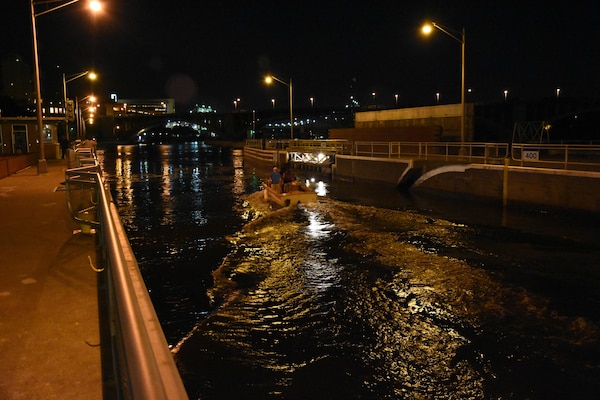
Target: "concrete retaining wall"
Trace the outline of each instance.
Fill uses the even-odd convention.
[[[441,127],[442,140],[449,141],[460,140],[460,117],[462,113],[460,104],[449,104],[443,105],[420,107],[359,112],[355,113],[355,128],[426,127]],[[465,141],[473,141],[474,113],[474,104],[468,102],[465,106]]]
[[[329,130],[329,139],[346,140],[352,142],[360,141],[379,142],[440,142],[442,135],[442,131],[440,126],[429,126],[425,127],[419,126],[401,127],[363,128],[334,128]]]
[[[563,170],[480,164],[454,164],[406,159],[390,159],[337,155],[333,173],[334,179],[361,180],[369,180],[399,186],[415,192],[430,192],[458,194],[467,197],[477,197],[510,204],[525,203],[542,205],[550,207],[577,210],[588,212],[600,212],[600,173],[596,172]],[[252,158],[252,152],[244,154]]]
[[[522,203],[537,204],[551,207],[594,212],[600,212],[600,172],[575,171],[479,164],[442,164],[423,161],[379,159],[349,156],[336,156],[335,177],[342,179],[359,179],[384,182],[406,187],[415,192],[449,193],[473,197],[477,197],[510,204]]]
[[[350,179],[358,179],[375,181],[389,183],[396,185],[400,182],[400,179],[403,175],[412,165],[411,160],[394,160],[375,159],[367,157],[349,156],[339,156],[338,154],[333,172],[335,177]]]
[[[540,204],[553,207],[595,212],[600,211],[600,172],[573,171],[518,167],[507,167],[488,165],[450,165],[432,170],[420,177],[410,190],[423,191],[449,192],[473,196],[483,197],[502,200],[504,197],[508,203],[523,203]]]
[[[16,155],[12,156],[0,157],[0,178],[4,178],[17,172],[29,166],[36,164],[39,156],[36,154],[28,153],[30,154]]]

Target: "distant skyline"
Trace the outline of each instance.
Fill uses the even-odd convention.
[[[397,93],[399,106],[435,105],[438,92],[440,104],[460,101],[460,43],[439,31],[426,38],[419,31],[424,21],[432,20],[451,29],[466,29],[466,87],[471,90],[466,100],[483,102],[502,101],[506,89],[510,98],[535,99],[554,96],[558,87],[562,97],[597,97],[600,90],[600,26],[595,20],[596,3],[584,2],[541,5],[520,1],[485,2],[475,1],[377,1],[356,5],[338,1],[320,2],[307,1],[286,3],[267,1],[258,3],[138,0],[104,0],[103,14],[92,17],[85,9],[86,0],[37,18],[42,72],[42,95],[47,98],[62,91],[61,75],[93,68],[100,76],[92,89],[107,102],[110,92],[125,98],[175,98],[178,110],[198,103],[211,105],[221,111],[233,110],[237,98],[237,109],[269,109],[273,97],[279,107],[287,106],[288,88],[280,84],[266,86],[262,80],[268,72],[285,81],[293,79],[295,107],[309,107],[311,96],[316,107],[342,107],[353,96],[363,105],[374,104],[394,106]],[[0,19],[1,55],[19,54],[32,66],[31,20],[28,1],[20,0],[1,5]],[[90,83],[77,81],[69,85],[69,92],[79,96],[89,94]]]

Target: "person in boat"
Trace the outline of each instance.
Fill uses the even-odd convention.
[[[291,189],[292,184],[296,181],[296,179],[295,175],[291,172],[289,168],[286,168],[283,172],[282,181],[283,179],[283,191],[288,193]]]
[[[281,175],[277,166],[274,166],[270,175],[270,186],[278,192],[278,193],[281,192]]]

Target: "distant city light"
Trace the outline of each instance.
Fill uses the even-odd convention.
[[[208,106],[203,104],[201,105],[196,104],[190,111],[190,113],[214,113],[218,112],[209,105]]]

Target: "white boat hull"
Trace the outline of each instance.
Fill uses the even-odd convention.
[[[263,192],[265,200],[276,204],[282,207],[293,205],[300,203],[304,204],[317,201],[317,194],[309,188],[303,185],[291,185],[291,190],[284,193],[280,193],[265,183],[263,186]]]

